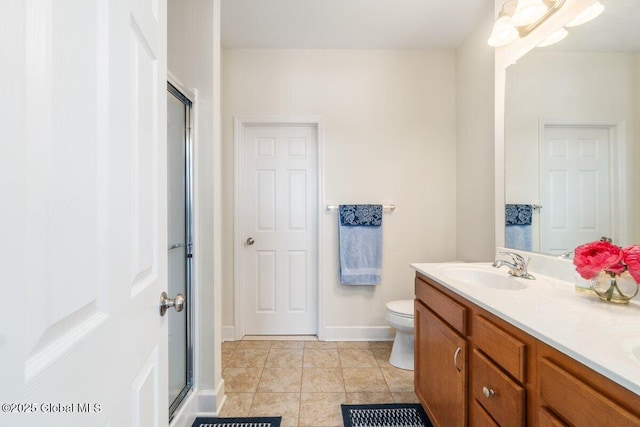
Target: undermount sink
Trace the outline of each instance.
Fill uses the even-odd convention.
[[[505,290],[522,290],[528,288],[524,281],[526,279],[518,279],[507,274],[505,270],[499,270],[487,265],[476,265],[470,266],[465,264],[458,266],[454,265],[445,267],[441,270],[444,275],[451,279],[475,286],[494,289]]]

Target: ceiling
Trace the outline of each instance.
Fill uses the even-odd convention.
[[[222,45],[226,48],[277,48],[300,49],[455,49],[488,16],[493,14],[494,0],[222,0]]]

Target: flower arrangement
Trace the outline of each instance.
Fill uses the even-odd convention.
[[[640,245],[634,245],[623,249],[606,241],[597,241],[580,246],[575,249],[574,264],[578,273],[585,279],[589,280],[595,278],[602,270],[610,275],[620,275],[627,270],[636,282],[640,282]]]
[[[640,280],[640,245],[634,245],[623,249],[603,239],[603,240],[586,244],[576,248],[573,262],[580,276],[590,281],[592,290],[604,301],[626,304],[638,293]]]

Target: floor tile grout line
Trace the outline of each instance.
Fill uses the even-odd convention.
[[[302,367],[300,385],[299,395],[298,402],[298,417],[297,426],[300,426],[301,420],[301,412],[302,408],[301,404],[302,396],[302,391],[304,376],[304,346],[303,348],[302,363]]]
[[[263,376],[266,363],[266,357],[263,365],[261,369],[260,378],[259,378],[257,383],[256,386],[254,397],[251,404],[249,413],[251,413],[251,408],[252,410],[255,399],[256,395],[258,392],[259,386]],[[267,358],[271,347],[271,342],[269,345],[269,350],[267,353]]]

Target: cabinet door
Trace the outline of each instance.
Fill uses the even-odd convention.
[[[640,418],[615,402],[610,396],[602,393],[552,361],[544,357],[538,363],[539,389],[541,403],[548,406],[555,413],[572,425],[581,426],[611,426],[640,427]],[[593,379],[598,380],[594,375]]]
[[[422,304],[416,301],[415,328],[415,381],[416,393],[428,413],[431,420],[435,426],[448,427],[467,426],[467,342],[444,323]]]

